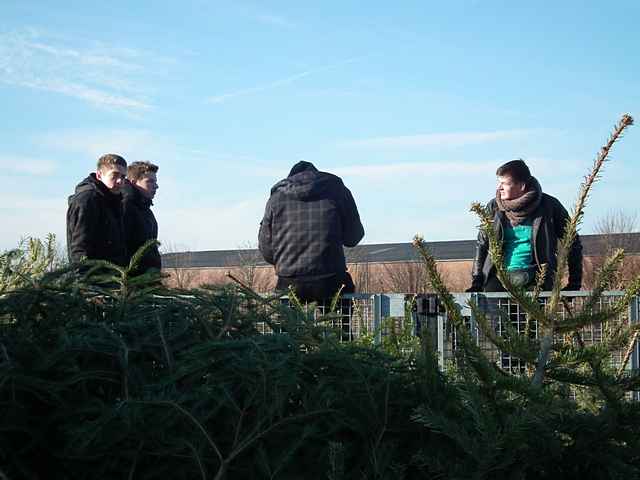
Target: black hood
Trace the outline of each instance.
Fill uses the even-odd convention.
[[[96,177],[95,173],[92,173],[84,179],[76,186],[74,194],[69,197],[68,201],[70,204],[74,197],[84,192],[90,191],[94,191],[100,195],[105,197],[108,201],[120,201],[121,197],[119,193],[113,193],[100,181]]]
[[[284,195],[302,200],[310,200],[324,195],[329,191],[337,187],[342,184],[340,178],[330,173],[318,171],[314,165],[308,162],[301,161],[292,168],[288,177],[275,184],[271,190],[272,194],[279,192]]]
[[[317,172],[318,170],[317,169],[312,163],[304,161],[299,162],[293,166],[289,173],[288,177],[290,177],[299,173],[306,171],[312,171]]]
[[[149,207],[153,205],[152,200],[146,197],[133,185],[127,180],[125,180],[121,189],[121,193],[124,201],[132,201],[144,207]]]

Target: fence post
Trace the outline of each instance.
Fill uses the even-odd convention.
[[[437,346],[438,362],[441,370],[443,370],[445,366],[445,342],[446,334],[445,329],[448,322],[447,313],[445,309],[441,312],[442,313],[438,312],[437,317]]]
[[[639,319],[638,317],[640,312],[639,313],[640,305],[639,299],[636,295],[629,304],[629,320],[630,324],[638,323]],[[632,352],[631,361],[631,371],[636,372],[640,367],[639,363],[640,361],[640,343],[636,339],[635,345]],[[637,401],[640,401],[640,391],[636,391],[632,393],[632,398]]]
[[[382,296],[379,294],[373,294],[373,326],[375,334],[375,342],[377,345],[381,344],[382,336]]]

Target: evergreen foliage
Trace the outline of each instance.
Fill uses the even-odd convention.
[[[414,443],[436,445],[430,433],[411,420],[417,395],[426,394],[427,387],[415,362],[390,356],[379,350],[355,345],[343,346],[305,311],[281,306],[277,299],[265,299],[242,289],[213,287],[190,291],[162,289],[157,273],[132,277],[139,254],[126,268],[99,261],[31,277],[30,281],[4,288],[0,301],[0,431],[0,474],[8,478],[301,478],[315,471],[320,478],[413,478],[426,469],[413,462]],[[447,386],[432,361],[427,370],[436,376],[429,394]],[[267,335],[257,333],[263,323],[282,333]],[[2,261],[19,256],[20,251],[3,254]]]
[[[49,234],[44,241],[33,238],[27,238],[22,240],[17,248],[11,251],[5,252],[0,255],[0,295],[9,290],[14,289],[29,283],[39,278],[46,273],[61,267],[65,263],[61,261],[57,252],[55,235]]]
[[[637,455],[638,411],[634,403],[620,402],[618,409],[579,409],[566,396],[560,379],[542,389],[532,388],[527,378],[510,377],[487,362],[471,343],[463,349],[455,372],[447,376],[441,373],[427,337],[414,349],[397,340],[392,345],[341,344],[321,322],[312,322],[309,312],[281,306],[277,299],[264,299],[240,288],[211,288],[189,291],[161,289],[152,274],[145,279],[122,277],[122,268],[102,265],[96,279],[69,269],[53,272],[0,296],[0,431],[0,473],[6,478],[184,478],[271,479],[324,478],[342,479],[497,478],[560,478],[581,475],[585,478],[608,478],[611,472],[635,476],[640,468]],[[566,352],[565,373],[577,375],[569,366],[585,361],[578,351]],[[257,333],[266,322],[277,334],[266,335]],[[601,352],[582,353],[595,359]]]
[[[262,298],[246,288],[206,287],[196,290],[166,289],[157,273],[133,275],[147,243],[125,268],[96,260],[56,269],[46,262],[47,243],[30,243],[0,256],[0,479],[301,479],[475,479],[640,478],[640,405],[626,399],[626,392],[640,388],[638,373],[610,364],[611,352],[622,349],[628,355],[636,333],[635,326],[610,324],[602,344],[588,345],[580,337],[581,327],[615,316],[640,289],[640,278],[631,283],[619,302],[601,310],[595,307],[621,254],[604,265],[600,282],[583,312],[561,315],[537,302],[537,295],[508,286],[511,294],[541,327],[541,337],[508,329],[501,337],[493,331],[493,320],[475,308],[482,328],[497,347],[523,360],[528,368],[518,376],[502,370],[487,359],[471,337],[422,240],[415,239],[434,287],[457,328],[459,343],[455,365],[446,374],[441,371],[427,335],[416,341],[402,326],[384,343],[366,342],[341,343],[330,331],[331,314],[318,319],[303,306],[284,307],[277,298]],[[554,290],[557,306],[563,305],[560,292]],[[501,252],[494,242],[491,254]],[[572,221],[581,218],[579,208]]]

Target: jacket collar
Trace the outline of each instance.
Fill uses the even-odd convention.
[[[132,184],[127,180],[125,185],[123,188],[123,193],[126,198],[131,198],[133,202],[145,208],[150,208],[153,204],[152,200],[146,197]]]
[[[92,173],[87,177],[86,182],[94,188],[97,193],[103,196],[110,202],[119,202],[121,199],[121,193],[114,193],[108,189],[104,183],[98,180],[95,173]]]

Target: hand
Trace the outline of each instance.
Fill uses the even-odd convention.
[[[467,293],[481,292],[482,290],[482,288],[481,287],[472,285],[472,286],[464,291]]]
[[[570,283],[563,288],[562,287],[562,291],[578,291],[581,289],[581,285],[579,284],[572,284]]]

